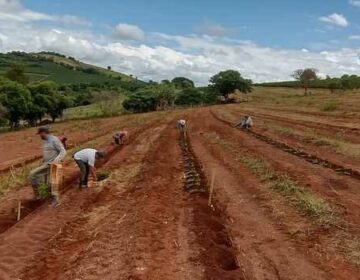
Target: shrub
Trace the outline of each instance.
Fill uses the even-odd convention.
[[[330,100],[326,102],[321,106],[320,110],[326,112],[330,112],[335,111],[339,109],[339,105],[340,105],[338,101],[334,100]]]
[[[194,88],[187,88],[189,89],[185,89],[179,94],[178,95],[175,101],[176,104],[179,105],[198,105],[202,103],[203,103],[203,98],[202,94],[198,89]]]
[[[41,200],[44,200],[50,197],[51,195],[51,190],[49,186],[46,184],[44,183],[39,185],[37,191],[38,189],[38,195]]]

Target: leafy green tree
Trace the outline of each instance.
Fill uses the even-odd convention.
[[[23,84],[27,84],[29,80],[28,81],[28,77],[25,74],[25,68],[23,65],[17,64],[13,64],[9,70],[5,73],[5,77],[9,79],[10,80]]]
[[[13,81],[9,81],[0,85],[0,93],[2,106],[6,107],[6,117],[10,122],[12,127],[14,128],[18,126],[21,119],[23,119],[28,112],[32,103],[32,100],[30,92],[26,87],[19,83]]]
[[[328,88],[329,88],[331,93],[335,93],[336,91],[337,90],[341,88],[341,83],[337,80],[334,79],[332,80],[328,83]]]
[[[192,88],[195,86],[193,81],[187,78],[183,77],[176,77],[171,81],[175,86],[175,87],[179,89]]]
[[[203,103],[203,94],[198,89],[194,88],[188,88],[181,91],[181,93],[177,95],[175,102],[175,104],[180,105],[198,105]]]
[[[156,99],[155,94],[153,91],[146,89],[148,90],[143,90],[133,94],[128,99],[123,102],[123,107],[127,110],[137,113],[145,112],[154,111],[156,110],[157,102],[157,97]]]
[[[169,85],[170,83],[170,81],[166,79],[165,79],[161,81],[161,84]]]
[[[62,117],[64,109],[72,106],[73,103],[71,98],[67,97],[65,94],[58,92],[58,86],[54,82],[48,81],[44,81],[31,85],[29,88],[33,97],[34,102],[34,106],[32,106],[32,110],[30,116],[28,116],[29,121],[29,117],[33,118],[37,115],[39,120],[47,113],[51,116],[53,123],[57,118]]]
[[[307,68],[305,69],[301,69],[295,70],[291,77],[295,78],[300,84],[302,88],[303,87],[305,91],[305,93],[303,94],[307,95],[309,86],[311,82],[317,80],[317,72],[319,71],[313,68]]]
[[[202,99],[203,97],[203,102],[207,104],[215,104],[219,102],[219,97],[217,93],[215,92],[213,88],[212,88],[207,87],[203,89],[203,94]]]
[[[157,109],[164,110],[169,107],[173,107],[175,102],[176,96],[176,90],[173,84],[169,83],[164,83],[166,84],[162,84],[155,86],[153,86],[152,89],[155,94],[155,95],[157,102]]]
[[[238,71],[232,70],[225,70],[227,71],[222,71],[210,78],[210,85],[215,91],[219,93],[227,100],[229,95],[237,90],[244,93],[248,93],[252,91],[252,80],[244,79]]]

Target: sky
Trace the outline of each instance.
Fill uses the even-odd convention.
[[[340,76],[344,74],[360,74],[360,0],[275,0],[269,1],[261,0],[184,0],[180,1],[158,0],[21,0],[0,0],[0,52],[17,51],[35,52],[42,51],[55,51],[103,67],[110,66],[115,70],[136,76],[140,79],[158,81],[184,75],[190,78],[200,85],[206,85],[210,77],[220,71],[230,69],[238,70],[245,77],[257,82],[289,80],[294,70],[309,67],[318,69],[320,76]]]

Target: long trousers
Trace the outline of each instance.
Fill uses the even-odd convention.
[[[38,187],[43,183],[47,183],[47,179],[49,172],[49,166],[48,164],[44,164],[30,171],[29,177],[35,196],[39,195],[38,194]]]
[[[89,165],[87,163],[80,160],[75,160],[79,168],[81,173],[80,178],[80,186],[87,186],[88,182],[89,172]]]

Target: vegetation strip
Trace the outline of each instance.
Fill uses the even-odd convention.
[[[339,225],[339,220],[329,205],[325,200],[310,193],[300,186],[287,175],[285,174],[276,174],[268,164],[262,159],[255,157],[248,157],[243,156],[235,158],[242,163],[253,173],[269,184],[272,189],[278,192],[291,201],[292,205],[302,213],[315,220],[319,225]]]
[[[311,155],[303,151],[290,146],[284,143],[271,139],[271,138],[253,131],[248,129],[249,130],[241,130],[258,139],[262,141],[272,145],[282,150],[283,151],[296,156],[305,160],[313,164],[320,165],[326,168],[333,170],[339,174],[349,176],[354,178],[360,180],[360,172],[351,168],[347,168],[341,165],[333,163],[327,160],[314,155]],[[223,119],[219,117],[211,110],[212,115],[217,119],[222,122],[228,124],[229,126],[233,127],[232,123]]]

